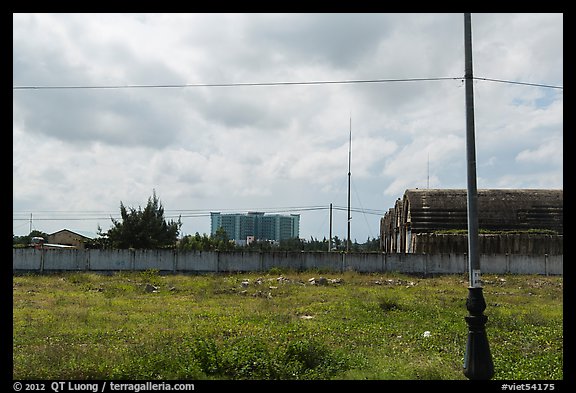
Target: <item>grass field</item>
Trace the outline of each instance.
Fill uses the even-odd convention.
[[[273,272],[203,275],[161,275],[153,271],[101,275],[92,273],[67,273],[47,275],[22,275],[13,277],[13,379],[158,379],[199,380],[222,379],[304,379],[451,380],[466,379],[462,371],[467,334],[466,315],[467,275],[424,277],[395,274],[376,274],[309,272]],[[488,306],[485,312],[489,319],[486,327],[495,369],[494,380],[559,380],[563,378],[563,277],[512,275],[484,275],[484,295]]]

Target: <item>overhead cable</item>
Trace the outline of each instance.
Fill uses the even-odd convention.
[[[154,84],[132,85],[70,85],[66,86],[62,85],[48,86],[14,86],[12,90],[72,89],[123,89],[146,88],[181,88],[204,87],[242,87],[265,86],[307,85],[338,84],[378,83],[393,82],[406,82],[427,81],[450,80],[458,80],[462,77],[439,77],[437,78],[416,78],[394,79],[377,79],[355,80],[323,81],[307,81],[285,82],[268,82],[242,83],[208,83],[186,84]]]
[[[313,85],[344,84],[379,83],[404,82],[420,82],[450,80],[463,80],[465,77],[433,77],[431,78],[409,78],[387,79],[368,79],[346,80],[318,81],[271,82],[250,82],[228,83],[203,83],[181,84],[143,84],[121,85],[61,85],[43,86],[39,85],[25,86],[13,86],[13,90],[51,90],[74,89],[119,89],[160,88],[180,88],[215,87],[244,87],[267,86]],[[563,86],[505,80],[499,79],[480,77],[473,77],[473,79],[478,80],[511,84],[525,85],[544,88],[563,89]]]

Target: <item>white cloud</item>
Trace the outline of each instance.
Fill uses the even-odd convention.
[[[196,84],[455,77],[442,81],[284,86],[103,89],[15,90],[13,96],[13,202],[15,213],[49,210],[117,212],[120,201],[130,206],[144,204],[154,188],[167,210],[203,210],[346,204],[349,122],[352,118],[352,181],[356,188],[353,200],[365,208],[388,210],[407,188],[428,186],[442,188],[465,187],[465,113],[463,77],[463,15],[453,14],[69,14],[13,14],[13,82],[14,86],[81,85]],[[562,188],[563,90],[478,81],[474,82],[478,187]],[[475,76],[557,85],[563,84],[563,14],[472,14]],[[323,236],[318,230],[326,217],[322,212],[302,214],[302,237]],[[93,231],[98,221],[45,221],[38,221],[39,230],[59,230],[62,225]],[[184,232],[209,231],[209,218],[186,218]],[[356,219],[354,227],[362,241],[369,230]],[[20,220],[14,220],[14,230],[27,231]],[[379,218],[368,217],[373,232]],[[338,220],[339,236],[346,232]]]
[[[551,164],[561,166],[563,161],[563,144],[561,139],[553,139],[543,143],[534,149],[526,149],[517,154],[515,160],[521,163],[532,163],[541,164],[547,166]]]

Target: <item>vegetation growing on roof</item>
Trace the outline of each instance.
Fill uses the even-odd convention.
[[[560,234],[556,231],[548,229],[538,229],[516,230],[497,230],[479,229],[479,234],[534,234],[555,235]],[[467,234],[469,230],[465,229],[451,229],[447,230],[436,230],[431,233],[438,234]]]

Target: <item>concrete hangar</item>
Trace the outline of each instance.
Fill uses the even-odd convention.
[[[502,254],[507,253],[530,254],[563,254],[563,190],[551,189],[478,189],[479,252],[485,254]],[[463,189],[407,189],[402,198],[398,198],[394,207],[389,210],[380,221],[380,242],[382,251],[392,253],[467,253],[467,235],[463,231],[467,231],[467,191]]]

